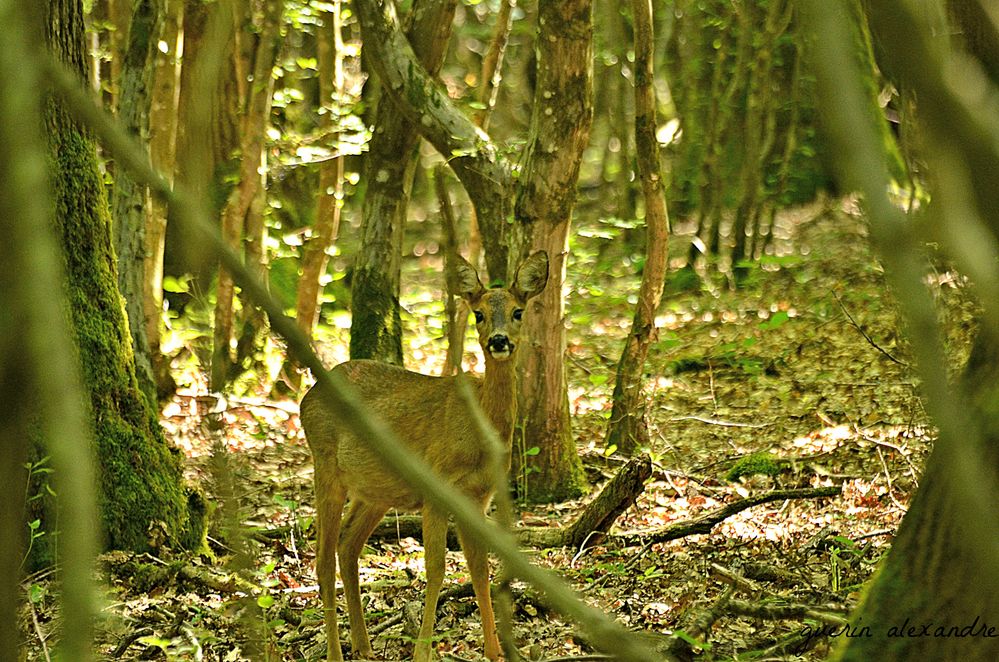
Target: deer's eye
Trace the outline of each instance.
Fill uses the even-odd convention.
[[[474,316],[477,324],[481,324],[484,320],[484,314],[480,311],[476,310],[475,312],[474,310]]]
[[[518,309],[513,310],[513,319],[519,322],[522,318],[523,313],[523,309]]]

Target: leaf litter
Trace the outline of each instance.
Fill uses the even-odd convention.
[[[645,366],[654,475],[635,504],[617,521],[614,531],[646,531],[701,515],[736,499],[778,488],[842,485],[839,498],[776,502],[741,511],[705,533],[642,547],[619,547],[612,538],[587,549],[527,550],[534,560],[562,575],[590,602],[659,645],[676,636],[696,642],[689,654],[704,660],[776,656],[807,660],[825,659],[833,640],[801,637],[804,625],[845,616],[888,547],[916,487],[935,434],[920,401],[895,303],[867,243],[865,220],[853,213],[815,205],[782,215],[786,234],[738,290],[709,284],[667,292],[657,323],[659,335]],[[186,456],[187,475],[217,503],[208,537],[211,554],[193,558],[160,546],[151,554],[107,553],[100,560],[104,601],[96,642],[98,659],[241,660],[318,660],[325,654],[322,615],[316,583],[311,462],[293,401],[274,399],[262,392],[227,398],[209,393],[202,379],[187,373],[187,383],[162,413],[165,434]],[[592,481],[605,481],[625,462],[602,447],[617,359],[629,326],[638,279],[634,258],[613,233],[593,228],[574,237],[568,274],[566,367],[573,431]],[[370,542],[361,565],[362,594],[375,651],[388,660],[409,659],[414,631],[405,614],[418,610],[423,598],[422,546],[414,539],[398,536]],[[404,267],[416,293],[402,304],[411,344],[406,367],[438,375],[444,360],[438,256],[425,254]],[[584,635],[549,610],[530,587],[514,582],[516,644],[530,660],[583,655],[592,650]],[[477,660],[481,654],[480,626],[460,552],[449,551],[445,588],[455,596],[442,600],[438,619],[438,655]],[[964,364],[977,310],[962,279],[938,259],[928,285],[935,292],[953,366]],[[24,582],[30,598],[22,623],[31,659],[40,659],[59,635],[58,588],[49,572]],[[561,526],[585,505],[586,499],[552,506],[519,504],[521,526]],[[321,330],[320,339],[331,364],[343,359],[348,331],[340,324]],[[467,368],[482,369],[470,341]],[[739,461],[761,472],[730,473]],[[709,623],[705,633],[691,638],[698,620]]]

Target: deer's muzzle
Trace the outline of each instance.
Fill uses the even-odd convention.
[[[498,359],[504,359],[509,358],[513,351],[515,346],[506,335],[501,335],[497,334],[489,337],[486,343],[486,349],[493,358]]]

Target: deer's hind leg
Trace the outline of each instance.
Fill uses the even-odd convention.
[[[343,531],[339,547],[341,577],[343,581],[351,634],[352,650],[355,657],[370,658],[374,657],[364,620],[360,596],[358,560],[364,545],[371,533],[381,520],[388,509],[384,507],[353,498],[343,525]]]

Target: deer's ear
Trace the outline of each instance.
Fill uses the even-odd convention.
[[[549,260],[547,252],[540,251],[533,254],[524,261],[518,269],[514,279],[513,290],[518,297],[525,301],[539,294],[544,290],[549,278]]]
[[[476,270],[469,262],[459,255],[454,255],[454,280],[453,287],[454,291],[468,301],[473,301],[479,298],[485,289],[480,281]]]

